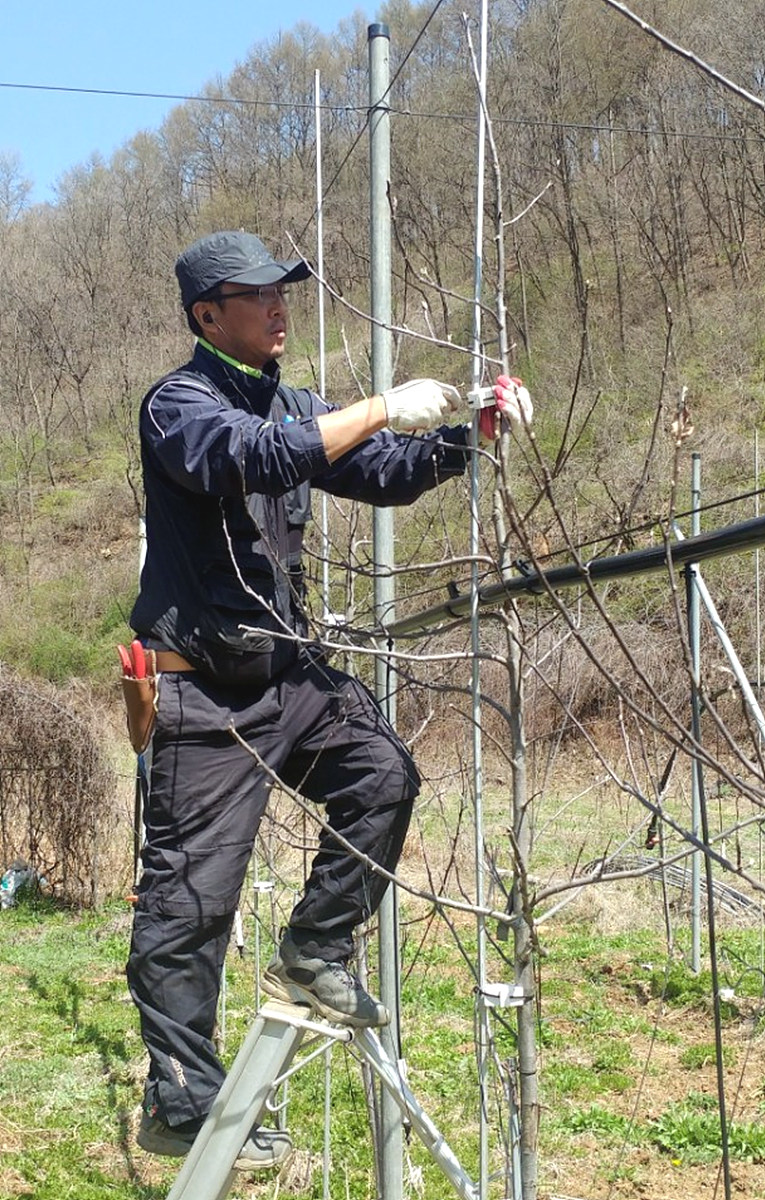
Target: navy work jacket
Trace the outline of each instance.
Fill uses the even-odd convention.
[[[174,650],[221,683],[264,684],[297,657],[298,641],[307,635],[300,599],[303,527],[310,516],[310,489],[315,486],[331,494],[377,505],[406,505],[448,478],[465,471],[467,427],[446,427],[425,436],[410,437],[384,430],[367,439],[330,465],[315,417],[334,409],[309,389],[294,389],[281,384],[277,363],[268,363],[260,376],[247,374],[198,344],[191,362],[159,381],[144,398],[139,418],[146,511],[147,552],[130,624],[138,633]]]

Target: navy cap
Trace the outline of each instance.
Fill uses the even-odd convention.
[[[286,262],[275,260],[257,236],[241,231],[226,231],[210,234],[200,239],[183,252],[176,262],[175,270],[179,282],[183,307],[187,308],[204,293],[224,282],[230,282],[256,286],[284,282],[296,282],[307,278],[311,274],[307,264],[302,258]]]

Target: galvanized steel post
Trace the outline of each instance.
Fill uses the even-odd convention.
[[[372,390],[377,395],[392,384],[391,287],[391,236],[389,202],[390,168],[390,119],[387,95],[390,81],[389,52],[390,35],[386,24],[373,24],[368,27],[369,71],[371,317]],[[379,912],[380,996],[391,1014],[392,1022],[383,1032],[383,1045],[393,1063],[399,1059],[399,954],[397,898],[395,887],[389,886]],[[375,508],[373,515],[374,599],[376,625],[383,626],[394,615],[395,583],[391,570],[395,562],[393,516],[391,509]],[[403,1145],[401,1113],[384,1088],[381,1095],[380,1162],[381,1200],[401,1200],[403,1192]],[[395,724],[395,690],[390,660],[380,655],[375,660],[375,688],[376,696],[391,724]]]

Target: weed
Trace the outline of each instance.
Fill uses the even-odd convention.
[[[654,970],[651,975],[651,984],[652,994],[671,1006],[707,1009],[711,1006],[712,988],[711,973],[708,969],[695,973],[683,963],[672,963],[667,970]],[[723,1018],[734,1018],[738,1016],[738,1005],[733,1001],[721,1001],[720,1010]]]
[[[633,1077],[622,1071],[610,1070],[606,1071],[599,1071],[599,1076],[603,1092],[620,1093],[624,1093],[630,1090],[634,1082]]]
[[[685,1101],[671,1104],[660,1117],[650,1123],[649,1134],[651,1141],[674,1158],[689,1162],[705,1162],[715,1160],[721,1153],[722,1137],[716,1099],[708,1094],[691,1093]],[[754,1162],[765,1162],[765,1129],[758,1125],[733,1123],[728,1130],[728,1143],[731,1157]]]
[[[596,1104],[592,1104],[587,1109],[574,1109],[560,1122],[571,1132],[577,1134],[592,1133],[612,1141],[620,1141],[625,1138],[630,1128],[630,1121],[625,1117]]]
[[[596,1071],[578,1064],[560,1063],[550,1063],[545,1073],[545,1085],[556,1099],[576,1097],[586,1099],[592,1098],[600,1094],[605,1090],[602,1079]]]
[[[633,1165],[619,1164],[605,1171],[604,1176],[607,1182],[624,1186],[629,1185],[631,1189],[630,1194],[637,1194],[645,1191],[645,1186],[641,1182],[639,1169]]]
[[[652,971],[650,981],[652,995],[663,1000],[666,1004],[680,1006],[707,1007],[711,993],[711,977],[708,971],[694,973],[684,965],[679,963],[671,963],[667,969],[659,968]]]
[[[688,1069],[699,1069],[713,1065],[716,1061],[716,1049],[714,1043],[703,1043],[687,1047],[680,1055],[679,1061],[682,1066]],[[723,1046],[723,1063],[727,1066],[735,1065],[737,1057],[734,1047]]]
[[[694,1162],[710,1161],[719,1155],[721,1143],[719,1121],[714,1113],[700,1112],[685,1103],[677,1103],[670,1106],[661,1116],[651,1123],[650,1130],[651,1140],[661,1149],[673,1157]]]
[[[601,1047],[593,1058],[593,1067],[599,1071],[609,1071],[632,1065],[633,1057],[630,1045],[626,1041],[611,1040]]]

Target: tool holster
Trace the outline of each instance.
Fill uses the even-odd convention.
[[[127,711],[127,723],[130,742],[136,754],[141,754],[150,742],[155,723],[158,692],[157,684],[156,659],[154,651],[146,650],[147,675],[143,678],[134,678],[123,675],[121,679],[122,689]]]

